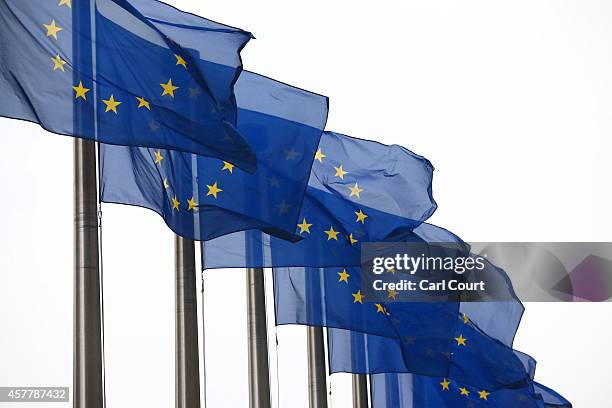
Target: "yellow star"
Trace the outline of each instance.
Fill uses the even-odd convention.
[[[110,97],[108,100],[102,100],[102,101],[106,106],[105,113],[112,111],[116,114],[117,114],[117,107],[123,102],[115,101],[112,93]]]
[[[327,157],[326,156],[326,155],[322,153],[321,149],[319,148],[316,153],[315,156],[315,160],[317,160],[321,163],[323,162],[323,158]]]
[[[338,166],[340,167],[335,167],[334,165],[334,169],[336,170],[335,176],[340,178],[343,179],[344,179],[344,175],[348,173],[348,172],[344,170],[342,165]]]
[[[381,313],[386,314],[385,308],[380,304],[378,302],[376,305],[375,303],[376,310],[377,308],[377,313]]]
[[[308,222],[304,216],[302,223],[297,225],[300,229],[300,234],[301,234],[305,232],[310,233],[310,228],[313,224],[306,223]]]
[[[168,189],[169,187],[168,179],[166,177],[163,181],[163,185],[165,189]]]
[[[388,298],[390,298],[396,300],[396,298],[399,293],[397,291],[393,290],[388,290]]]
[[[207,185],[208,190],[207,195],[208,196],[212,195],[216,200],[217,198],[217,194],[223,191],[223,190],[218,187],[217,182],[216,182],[212,185]]]
[[[188,211],[197,208],[198,204],[195,201],[194,197],[192,197],[192,198],[188,200]]]
[[[177,199],[176,194],[172,199],[173,210],[174,209],[179,210],[180,203]]]
[[[47,25],[48,24],[43,24],[43,25],[47,30],[47,34],[46,32],[47,37],[52,37],[57,40],[57,35],[59,32],[63,30],[63,28],[57,26],[55,20],[53,19],[51,23]]]
[[[72,0],[59,0],[59,4],[58,5],[60,6],[65,5],[70,8],[71,8],[71,6]]]
[[[180,65],[184,67],[185,68],[187,68],[186,62],[180,55],[176,54],[175,54],[175,56],[177,60],[176,64],[177,66]]]
[[[469,321],[469,319],[467,315],[465,314],[462,315],[463,321],[466,325]]]
[[[481,399],[487,400],[488,396],[491,394],[484,390],[478,392],[480,400]]]
[[[455,342],[456,340],[458,346],[462,345],[465,346],[466,346],[466,340],[468,339],[463,338],[462,334],[460,334],[460,336],[456,338],[455,337]]]
[[[348,279],[350,276],[351,275],[346,272],[346,269],[344,269],[340,272],[337,272],[337,273],[340,277],[340,278],[338,282],[343,282],[343,281],[347,283],[348,285]]]
[[[222,169],[223,172],[223,170],[227,170],[231,173],[233,173],[234,165],[228,162],[224,161],[224,165]]]
[[[388,267],[387,272],[393,274],[395,273],[395,268],[393,267],[389,268]]]
[[[155,164],[161,164],[161,163],[164,158],[162,155],[160,150],[156,150],[154,153],[155,156],[154,161]]]
[[[450,382],[445,378],[442,383],[441,381],[440,384],[442,386],[442,390],[450,390],[449,388]]]
[[[338,240],[337,235],[340,233],[333,229],[333,226],[330,226],[330,229],[325,231],[324,231],[327,235],[327,239],[328,241],[332,239],[336,240],[336,241]]]
[[[169,95],[173,98],[174,98],[174,91],[180,88],[172,84],[172,79],[169,79],[168,83],[165,84],[161,83],[160,85],[163,89],[163,91],[162,96]]]
[[[136,97],[139,103],[138,108],[142,108],[143,107],[149,110],[151,110],[150,103],[145,99],[141,97]]]
[[[351,234],[353,233],[349,234],[348,239],[351,245],[353,245],[358,242],[358,240],[354,238],[353,239],[353,234]]]
[[[459,389],[461,393],[461,395],[469,396],[470,393],[466,388],[462,387],[460,388]]]
[[[357,217],[356,222],[360,222],[363,224],[365,223],[365,219],[369,216],[364,213],[363,213],[361,209],[357,212],[354,213],[358,216]]]
[[[83,87],[82,81],[81,83],[80,81],[78,86],[74,86],[72,87],[76,94],[75,97],[75,99],[81,98],[84,100],[86,100],[86,93],[90,91],[90,89]]]
[[[351,295],[354,297],[354,303],[358,303],[363,304],[363,300],[364,296],[361,293],[359,289],[358,292]]]
[[[51,58],[54,63],[53,71],[55,71],[58,69],[62,71],[63,72],[65,72],[64,66],[66,63],[66,61],[63,61],[60,56],[59,53],[56,57],[52,58]]]
[[[360,193],[364,191],[364,190],[359,187],[357,183],[354,183],[356,184],[352,187],[349,186],[350,192],[350,197],[355,196],[358,198],[360,198]]]

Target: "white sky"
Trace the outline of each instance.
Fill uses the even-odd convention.
[[[436,168],[433,192],[440,208],[431,220],[471,241],[612,241],[610,140],[612,129],[612,3],[604,0],[424,1],[407,0],[378,2],[313,0],[303,3],[270,0],[178,1],[169,2],[188,11],[252,31],[257,37],[243,52],[245,68],[332,97],[328,130],[405,146],[430,159]],[[0,386],[71,386],[72,376],[72,139],[48,134],[35,125],[0,118]],[[139,406],[167,408],[174,405],[174,319],[173,237],[158,216],[143,209],[104,204],[103,237],[108,407],[117,408]],[[612,304],[528,304],[515,346],[538,359],[537,380],[560,391],[578,408],[608,405]],[[206,342],[209,407],[248,407],[244,271],[208,271],[206,277]],[[307,407],[306,339],[303,327],[279,327],[279,349],[271,348],[274,407]],[[331,379],[333,408],[350,406],[350,376],[337,374]],[[270,327],[271,345],[275,329]]]

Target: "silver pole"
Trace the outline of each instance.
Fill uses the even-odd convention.
[[[103,408],[102,352],[101,331],[100,283],[99,266],[96,173],[96,155],[94,142],[75,138],[74,145],[74,219],[75,258],[74,293],[73,394],[74,408]]]
[[[267,408],[271,407],[270,396],[269,371],[268,356],[267,331],[265,301],[264,274],[263,268],[247,268],[247,309],[248,343],[249,383],[249,408]]]
[[[200,394],[197,307],[195,252],[194,241],[183,238],[175,235],[175,264],[176,280],[175,287],[176,291],[175,300],[176,316],[175,331],[175,408],[200,408]]]
[[[327,408],[326,371],[324,343],[323,330],[321,327],[307,327],[308,353],[308,384],[309,408]]]
[[[352,379],[353,408],[368,408],[368,397],[367,376],[360,374],[352,374]]]
[[[205,315],[205,290],[204,273],[202,270],[201,275],[201,305],[202,327],[202,337],[201,342],[203,354],[202,363],[202,386],[203,394],[202,398],[203,402],[203,407],[206,408],[207,406],[207,382],[206,355],[206,346]],[[204,250],[202,245],[202,251]]]

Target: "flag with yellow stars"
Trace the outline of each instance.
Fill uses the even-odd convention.
[[[420,374],[433,375],[441,375],[446,373],[451,363],[448,358],[456,332],[456,318],[459,314],[460,303],[456,301],[438,302],[415,302],[401,301],[401,294],[396,291],[373,294],[373,290],[368,290],[367,277],[363,276],[361,267],[355,266],[321,268],[301,267],[277,267],[273,268],[275,300],[276,323],[280,325],[291,324],[309,325],[343,329],[386,337],[392,340],[399,340],[408,347],[398,349],[406,352],[409,369]],[[446,233],[446,240],[436,242],[453,242],[458,238],[442,229],[426,223],[414,229],[414,240],[422,239],[419,235],[422,230],[424,236],[436,236],[439,240]]]
[[[429,342],[419,342],[420,336],[415,333],[403,339],[396,339],[359,332],[332,328],[328,329],[328,347],[331,372],[345,372],[365,374],[372,374],[372,388],[373,408],[402,408],[427,406],[446,407],[571,407],[570,403],[558,394],[534,381],[536,363],[530,356],[512,349],[513,340],[524,309],[517,297],[513,301],[493,302],[461,302],[460,313],[455,320],[455,332],[452,339],[450,353],[438,349]],[[425,376],[440,353],[450,364],[446,372],[430,373]],[[407,310],[412,307],[410,303],[394,304]]]
[[[0,116],[38,123],[50,132],[120,145],[153,147],[185,151],[223,159],[248,171],[254,171],[257,165],[256,153],[236,129],[237,111],[233,88],[241,68],[240,51],[252,36],[247,32],[183,12],[156,0],[96,0],[93,8],[88,1],[66,0],[2,0],[0,4]]]
[[[330,355],[330,372],[349,372],[365,374],[376,374],[392,372],[408,373],[449,378],[472,389],[484,390],[490,392],[527,385],[532,378],[535,362],[531,357],[516,351],[484,333],[471,321],[465,323],[460,315],[455,321],[453,334],[447,337],[449,343],[432,341],[424,336],[422,330],[429,325],[438,327],[441,322],[430,319],[421,323],[421,332],[403,323],[403,337],[393,337],[332,328],[328,330],[328,340]],[[419,313],[423,311],[412,303],[402,302],[386,306],[391,316],[400,307]],[[428,303],[425,308],[433,305]]]
[[[204,268],[299,266],[326,267],[360,266],[361,243],[385,240],[389,237],[413,230],[429,217],[437,207],[431,193],[433,167],[429,161],[397,145],[388,146],[376,142],[325,131],[316,151],[310,177],[298,218],[294,226],[294,233],[302,239],[298,242],[293,243],[256,231],[232,234],[207,242],[203,262]],[[284,199],[273,203],[280,217],[286,210],[295,208],[294,202]],[[282,186],[277,177],[268,179],[271,186]],[[254,250],[245,253],[245,242]],[[284,158],[291,157],[292,150],[288,149]]]
[[[101,145],[101,201],[134,205],[151,209],[159,213],[174,232],[187,238],[204,241],[221,235],[243,230],[261,230],[284,239],[300,239],[295,232],[314,157],[327,118],[328,104],[327,98],[271,79],[264,76],[244,71],[236,82],[235,90],[238,107],[237,128],[258,152],[258,169],[253,173],[248,173],[231,162],[187,153],[157,149]]]
[[[397,373],[388,373],[372,375],[370,384],[372,408],[418,408],[425,407],[450,408],[572,408],[571,403],[554,391],[534,381],[524,386],[511,389],[504,389],[493,392],[467,386],[450,379]]]

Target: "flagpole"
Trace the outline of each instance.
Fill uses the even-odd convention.
[[[75,138],[74,145],[74,228],[75,250],[74,301],[73,394],[74,408],[103,408],[103,399],[101,320],[97,206],[96,167],[95,142]]]
[[[195,251],[194,241],[183,238],[177,235],[175,239],[175,307],[176,311],[175,322],[175,408],[200,408],[200,394],[197,307]]]
[[[309,327],[307,329],[308,353],[308,382],[309,408],[327,408],[326,372],[325,363],[324,337],[322,327]]]
[[[353,408],[368,408],[368,399],[367,376],[360,374],[352,374],[352,379]]]
[[[247,268],[247,310],[248,344],[249,382],[249,408],[267,408],[271,407],[270,398],[269,369],[268,358],[267,329],[265,301],[264,272],[263,268]]]

